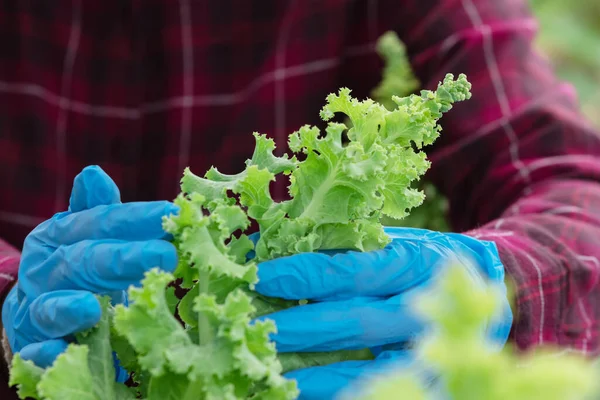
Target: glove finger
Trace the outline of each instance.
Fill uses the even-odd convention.
[[[367,390],[372,380],[384,376],[393,371],[404,369],[411,365],[413,361],[413,353],[405,352],[395,352],[394,354],[371,361],[348,361],[317,367],[306,368],[288,372],[284,376],[289,379],[293,379],[297,381],[300,392],[299,400],[326,399],[358,399],[363,397],[355,395]]]
[[[99,302],[93,293],[85,291],[66,290],[45,293],[33,301],[29,308],[29,320],[34,332],[45,339],[52,339],[61,338],[93,327],[100,321],[101,315],[101,308]]]
[[[21,301],[19,298],[19,292],[18,285],[16,285],[11,288],[2,305],[2,310],[1,314],[2,320],[2,326],[5,331],[6,337],[9,343],[12,353],[19,351],[25,344],[29,344],[29,342],[21,343],[23,342],[15,330],[15,324],[17,324]]]
[[[75,177],[71,194],[70,199],[69,211],[76,212],[93,208],[100,205],[117,204],[121,202],[120,197],[120,192],[114,181],[98,166],[89,166],[85,168]]]
[[[134,241],[157,239],[168,237],[162,227],[162,217],[178,213],[178,207],[168,201],[158,201],[154,202],[136,202],[120,204],[103,205],[76,213],[66,213],[58,214],[36,228],[34,236],[47,243],[55,246],[72,244],[83,240],[100,239],[114,239]]]
[[[135,242],[128,242],[112,240],[99,240],[95,241],[83,241],[67,246],[61,246],[43,263],[28,270],[25,278],[21,283],[23,289],[30,295],[39,295],[45,292],[60,290],[83,290],[102,294],[115,291],[125,290],[131,285],[137,285],[143,278],[145,273],[152,268],[157,267],[169,272],[173,272],[177,265],[177,254],[175,246],[169,242],[161,240],[154,240]],[[28,282],[36,282],[36,285],[28,285]]]
[[[370,296],[383,297],[399,293],[426,281],[448,263],[449,258],[453,256],[451,250],[442,242],[435,242],[415,239],[410,241],[396,241],[381,250],[366,252],[357,252],[353,251],[331,255],[323,253],[304,253],[272,260],[259,264],[258,275],[259,281],[256,285],[256,290],[266,296],[297,300],[302,299],[341,299],[359,296]]]
[[[455,256],[460,259],[462,264],[468,263],[472,263],[478,266],[487,278],[496,282],[504,282],[504,267],[498,253],[497,245],[493,242],[487,241],[482,241],[464,234],[448,232],[443,233],[416,228],[396,227],[385,227],[385,232],[396,242],[407,242],[418,240],[422,240],[439,243],[450,249]]]
[[[42,368],[46,368],[52,365],[57,356],[66,350],[68,343],[62,339],[54,339],[41,342],[33,343],[24,347],[20,352],[20,356],[25,360],[31,360],[33,363]]]
[[[65,336],[69,336],[75,333],[90,329],[98,323],[101,317],[101,309],[96,296],[89,292],[81,291],[58,291],[45,294],[36,299],[30,306],[30,317],[32,326],[38,331],[38,335],[43,335],[47,337],[60,339]],[[114,352],[113,359],[117,381],[123,383],[128,379],[129,373],[122,367]],[[51,354],[45,354],[42,358],[52,362],[57,355]],[[63,345],[62,340],[56,342],[59,352]],[[42,339],[42,342],[49,342]],[[28,346],[34,349],[35,346]]]
[[[414,312],[412,297],[417,294],[405,293],[388,299],[366,298],[356,298],[348,300],[315,303],[294,307],[258,318],[259,320],[270,319],[276,323],[277,331],[272,337],[276,344],[278,352],[314,352],[369,348],[413,340],[417,335],[421,335],[426,327],[425,320]]]

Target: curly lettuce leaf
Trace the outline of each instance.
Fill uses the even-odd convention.
[[[94,378],[87,362],[89,355],[89,351],[88,347],[71,344],[68,347],[65,352],[58,356],[53,365],[47,370],[37,386],[40,396],[44,399],[63,399],[98,400],[102,398],[114,398],[114,392],[112,396],[107,393],[107,397],[98,397],[96,390],[98,386],[95,385]],[[74,371],[79,371],[75,376]],[[111,381],[111,385],[107,389],[113,386]]]
[[[275,141],[257,133],[254,133],[256,145],[252,158],[246,161],[246,169],[238,174],[232,175],[222,174],[214,166],[206,173],[204,178],[194,175],[187,167],[181,182],[182,193],[198,193],[205,197],[209,203],[214,200],[222,200],[228,198],[228,191],[249,197],[241,203],[248,207],[256,205],[268,208],[272,202],[268,189],[268,184],[275,179],[275,175],[281,173],[289,173],[297,167],[297,161],[295,157],[290,158],[286,156],[278,157],[272,154],[275,148]],[[267,184],[267,191],[263,190]],[[256,193],[254,189],[260,189]]]
[[[377,51],[385,63],[381,80],[377,87],[372,90],[371,97],[389,110],[393,110],[397,105],[391,98],[395,96],[403,97],[415,92],[419,88],[420,83],[413,73],[407,53],[404,45],[395,32],[389,30],[379,38],[377,44]],[[450,230],[447,219],[448,201],[437,189],[432,183],[425,180],[419,180],[409,191],[409,196],[418,196],[424,200],[421,205],[403,213],[395,213],[391,210],[385,210],[389,214],[381,217],[382,224],[386,226],[399,226],[419,228],[443,232]],[[401,209],[403,200],[399,200],[397,209]],[[396,193],[403,193],[403,190],[394,189]]]
[[[17,383],[19,396],[23,398],[30,397],[36,399],[59,400],[124,400],[133,399],[134,395],[125,385],[115,382],[116,373],[115,369],[111,343],[110,321],[111,317],[110,297],[99,297],[102,310],[102,316],[100,321],[93,329],[76,334],[77,342],[70,344],[64,353],[60,354],[52,365],[45,369],[39,368],[29,361],[23,361],[19,355],[15,355],[11,370],[11,385]]]
[[[17,386],[17,394],[22,399],[26,398],[41,399],[37,386],[39,383],[44,373],[44,369],[37,366],[31,361],[22,359],[19,353],[18,353],[13,356],[11,367],[9,381],[9,386]]]
[[[305,158],[291,174],[290,194],[292,198],[282,210],[286,212],[285,219],[277,221],[276,229],[262,231],[257,246],[257,259],[266,259],[308,251],[327,249],[356,249],[366,251],[383,247],[390,241],[383,234],[379,218],[381,214],[396,218],[402,218],[423,201],[423,193],[411,187],[430,167],[426,155],[418,150],[434,141],[442,128],[437,123],[443,113],[451,109],[453,103],[470,98],[470,85],[463,74],[456,81],[449,73],[435,91],[422,91],[420,96],[414,95],[404,98],[393,97],[397,107],[391,111],[369,99],[362,101],[352,98],[347,88],[329,96],[321,114],[327,122],[337,113],[343,113],[348,117],[351,126],[330,122],[323,138],[317,128],[305,126],[290,136],[289,146],[292,151],[306,154]],[[343,230],[345,235],[332,235],[339,238],[339,242],[324,234]],[[343,132],[347,133],[349,143],[342,143]]]
[[[88,362],[89,371],[93,379],[92,391],[97,398],[103,398],[107,399],[116,398],[115,385],[114,381],[116,376],[111,339],[110,319],[112,312],[110,302],[110,298],[102,296],[99,300],[101,305],[102,313],[101,319],[97,326],[90,331],[80,333],[76,335],[78,344],[83,347],[87,347],[89,353]]]
[[[166,353],[175,348],[184,347],[189,348],[193,344],[182,326],[170,312],[166,296],[166,287],[173,279],[172,275],[152,269],[146,275],[140,288],[133,287],[129,289],[130,306],[116,305],[114,316],[114,327],[119,334],[127,339],[136,352],[140,367],[154,375],[160,375],[171,365]]]
[[[115,311],[115,325],[118,331],[131,342],[139,356],[140,366],[150,374],[146,399],[164,399],[221,398],[242,399],[274,392],[281,394],[276,399],[293,399],[298,393],[294,382],[281,378],[281,368],[274,345],[269,339],[269,335],[274,332],[274,324],[270,321],[251,323],[251,315],[254,310],[251,304],[251,299],[240,290],[235,290],[228,295],[221,305],[214,295],[199,292],[193,299],[193,309],[198,320],[194,330],[185,330],[170,314],[164,289],[174,276],[157,270],[150,270],[142,283],[142,288],[130,288],[131,303],[129,307],[118,307]],[[197,335],[196,340],[190,339],[189,334]]]
[[[385,226],[399,226],[425,229],[442,232],[447,232],[451,230],[447,219],[447,215],[449,208],[448,200],[444,197],[434,185],[429,182],[421,181],[418,186],[425,196],[425,200],[422,205],[412,210],[409,215],[400,220],[385,216],[382,217],[382,224]]]
[[[166,340],[166,334],[155,340],[146,332],[148,347],[137,349],[144,355],[152,342],[154,352],[161,348],[161,360],[153,360],[152,365],[163,364],[164,368],[154,372],[147,396],[158,396],[159,384],[153,384],[155,378],[164,381],[164,374],[172,376],[181,399],[194,393],[201,398],[219,398],[242,399],[253,397],[283,400],[295,398],[298,394],[295,382],[283,378],[281,365],[274,345],[270,340],[270,335],[276,331],[272,321],[251,322],[257,310],[252,304],[252,298],[247,293],[257,281],[257,268],[255,262],[246,260],[246,255],[253,246],[252,241],[245,235],[233,236],[248,227],[249,220],[243,210],[226,199],[214,198],[210,199],[196,192],[182,194],[174,201],[180,208],[180,213],[164,219],[164,229],[173,235],[180,258],[185,259],[185,268],[194,270],[192,287],[179,304],[178,312],[187,327],[178,327],[185,337],[181,342]],[[164,286],[179,273],[188,274],[184,271],[177,271],[175,276],[166,276],[160,279],[161,288],[150,288],[151,281],[142,284],[142,290],[147,287],[150,293],[164,295]],[[128,309],[122,308],[124,314],[138,306],[145,310],[151,306],[135,299],[135,289],[131,289],[134,303]],[[161,305],[161,313],[168,313],[167,301],[162,298],[152,302]],[[255,172],[265,171],[251,166],[245,179],[253,180]],[[129,321],[126,326],[134,326]]]

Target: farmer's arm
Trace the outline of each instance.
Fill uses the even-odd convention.
[[[516,284],[515,318],[512,335],[518,347],[523,349],[538,344],[553,344],[572,347],[587,353],[596,353],[599,346],[595,328],[600,317],[595,306],[600,300],[600,245],[600,135],[588,125],[580,113],[573,89],[557,79],[547,61],[534,51],[533,42],[537,25],[524,0],[450,0],[438,2],[415,0],[400,8],[395,2],[380,2],[376,25],[381,29],[395,28],[407,46],[413,67],[426,88],[433,88],[446,72],[465,73],[473,85],[473,99],[458,105],[442,120],[443,132],[435,151],[429,150],[432,168],[429,178],[449,197],[453,228],[481,239],[495,241],[508,274]]]

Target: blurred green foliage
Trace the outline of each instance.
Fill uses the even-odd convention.
[[[519,352],[511,345],[500,348],[491,344],[485,332],[487,322],[493,318],[504,294],[493,285],[475,285],[464,264],[451,264],[426,293],[422,293],[414,303],[416,312],[436,326],[423,336],[413,350],[414,360],[387,375],[363,383],[363,391],[352,388],[341,396],[341,400],[386,400],[399,399],[432,400],[585,400],[598,399],[600,385],[595,368],[590,361],[578,354],[563,352],[557,353],[555,348],[543,347],[527,352]],[[432,381],[431,374],[440,378]]]
[[[539,28],[536,45],[540,51],[548,56],[558,76],[574,85],[578,93],[582,111],[596,126],[600,126],[600,114],[596,108],[600,101],[600,0],[577,0],[573,1],[559,0],[529,0],[533,12],[539,23]]]

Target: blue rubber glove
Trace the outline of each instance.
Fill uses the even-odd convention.
[[[176,248],[167,241],[162,226],[162,217],[178,210],[169,202],[153,202],[121,203],[119,190],[109,176],[97,166],[86,167],[75,179],[70,200],[69,211],[57,214],[34,229],[25,240],[21,258],[17,283],[8,294],[2,309],[2,321],[12,351],[42,367],[50,366],[57,356],[65,350],[74,333],[93,327],[101,318],[101,310],[95,294],[110,294],[114,303],[126,303],[126,289],[131,285],[137,285],[147,270],[157,266],[172,273],[177,263]],[[119,368],[116,379],[122,381],[127,375]]]
[[[406,363],[406,351],[401,347],[426,332],[427,324],[413,309],[413,299],[427,289],[452,260],[459,260],[469,271],[475,285],[491,281],[500,286],[506,295],[504,283],[504,270],[494,243],[481,241],[459,234],[446,234],[419,229],[385,228],[393,241],[385,249],[371,252],[342,252],[306,253],[264,262],[259,265],[259,281],[255,290],[265,295],[293,300],[308,299],[316,302],[264,316],[276,322],[278,333],[273,336],[279,352],[324,352],[337,350],[370,348],[376,357],[374,361],[350,361],[326,366],[309,368],[288,372],[287,377],[297,380],[301,392],[300,399],[320,399],[331,398],[358,379],[383,372],[397,364]],[[500,347],[505,344],[512,324],[512,314],[507,297],[486,330],[490,340]]]

